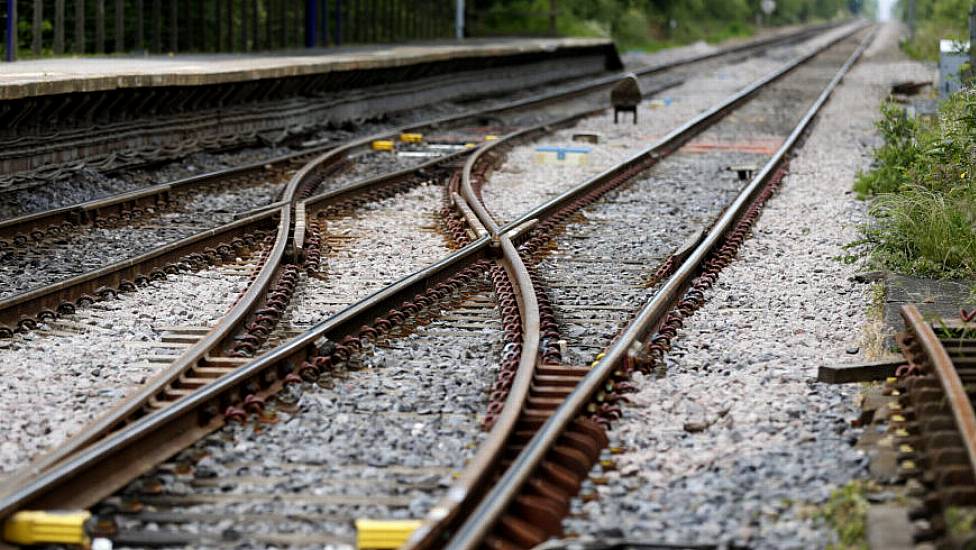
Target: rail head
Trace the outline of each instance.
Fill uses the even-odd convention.
[[[658,324],[696,273],[702,261],[718,244],[745,210],[758,191],[772,176],[776,167],[792,149],[839,82],[874,38],[875,32],[871,32],[842,66],[773,157],[738,196],[707,234],[705,238],[639,313],[563,403],[548,419],[488,494],[471,513],[446,546],[449,550],[472,550],[479,546],[488,532],[505,511],[529,477],[543,461],[547,452],[578,416],[619,366],[624,364],[634,345]],[[760,79],[756,84],[764,85],[791,71],[803,61],[863,29],[865,25],[859,25],[854,29],[806,56],[801,57],[776,73]],[[752,85],[694,120],[701,123],[757,90],[758,85]],[[647,155],[667,140],[673,140],[688,130],[690,123],[670,134],[661,142],[626,161],[632,163],[641,155]],[[536,210],[543,212],[554,209],[551,204]]]
[[[951,358],[930,324],[924,318],[918,307],[913,304],[909,304],[902,307],[901,313],[907,328],[913,335],[916,343],[920,346],[926,369],[937,379],[942,387],[958,429],[962,437],[972,471],[976,476],[976,414],[965,387]]]
[[[483,237],[435,265],[407,277],[351,306],[284,345],[254,360],[199,392],[192,394],[164,409],[153,413],[64,459],[49,470],[11,494],[0,496],[0,518],[50,491],[63,476],[82,476],[86,471],[128,445],[131,441],[146,437],[175,419],[190,417],[211,402],[234,391],[242,384],[275,367],[300,361],[315,349],[320,339],[355,333],[365,320],[375,315],[389,304],[401,300],[429,284],[430,280],[445,276],[468,262],[493,257],[488,237]],[[286,189],[280,210],[265,212],[260,215],[278,215],[280,220],[278,237],[272,249],[276,258],[284,254],[293,218],[292,205],[298,204],[301,187],[312,172],[330,159],[342,158],[342,153],[389,133],[368,137],[321,154],[292,177]],[[515,247],[508,239],[517,239],[516,233],[530,226],[532,220],[540,217],[531,213],[502,228],[502,248]],[[253,303],[256,295],[263,294],[262,283],[251,287],[241,303],[245,316],[248,303]],[[194,347],[188,357],[200,359],[199,350],[218,341],[208,336],[199,348]],[[443,118],[442,123],[484,113],[469,112]],[[406,126],[395,131],[407,131],[418,126]],[[309,155],[308,150],[296,155]],[[513,107],[502,106],[498,111]]]

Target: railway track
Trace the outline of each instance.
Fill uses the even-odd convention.
[[[309,79],[284,78],[272,81],[251,81],[230,87],[198,86],[111,93],[82,94],[63,98],[44,98],[7,105],[3,114],[8,131],[0,158],[8,174],[0,179],[0,189],[16,193],[86,168],[100,170],[142,166],[162,162],[202,150],[224,151],[261,143],[284,144],[324,138],[319,131],[339,121],[360,122],[362,113],[383,113],[420,107],[429,102],[443,103],[514,91],[509,83],[515,80],[530,88],[602,73],[612,62],[602,53],[592,51],[582,54],[572,72],[555,59],[522,66],[493,66],[489,63],[474,75],[471,64],[461,63],[461,72],[444,74],[434,63],[389,71],[397,81],[375,85],[374,77],[341,72]],[[33,128],[29,121],[36,119],[48,121],[52,116],[68,128]]]
[[[59,273],[40,277],[40,285],[22,273],[14,277],[21,291],[0,298],[0,337],[12,335],[15,330],[29,329],[37,323],[74,310],[79,303],[87,303],[129,288],[151,276],[161,278],[165,270],[173,272],[183,256],[202,253],[212,262],[222,256],[213,252],[219,244],[226,244],[241,236],[240,224],[225,224],[177,241],[173,237],[186,236],[186,232],[170,235],[169,239],[156,235],[154,240],[169,240],[167,247],[140,256],[128,257],[95,271],[83,271],[85,260],[64,252],[79,240],[69,237],[76,229],[89,234],[93,239],[80,239],[93,251],[98,250],[95,240],[106,233],[97,226],[104,225],[113,226],[161,210],[169,197],[199,188],[216,190],[265,180],[269,174],[285,177],[300,163],[325,152],[330,161],[338,163],[343,159],[336,155],[327,155],[332,146],[325,146],[267,161],[198,176],[84,204],[26,216],[0,223],[0,249],[17,265],[43,266],[44,261],[30,252],[36,248],[51,248],[47,257],[62,265]],[[427,121],[420,129],[508,112],[514,117],[531,109],[529,118],[538,118],[544,107],[561,106],[547,116],[565,116],[567,110],[579,109],[580,102],[587,105],[619,77],[611,76],[552,93],[527,97],[499,107]],[[649,67],[638,74],[649,77],[726,56],[746,55],[758,48],[802,39],[815,31],[809,30],[790,36],[764,41],[698,57],[684,62]],[[108,230],[114,238],[114,258],[124,254],[122,228],[114,233]],[[370,137],[352,142],[343,152],[360,155]],[[393,137],[398,132],[392,132],[373,137]],[[204,239],[208,232],[221,237]],[[52,241],[61,241],[59,245],[45,246]],[[413,130],[419,127],[407,127],[400,130]]]
[[[935,321],[925,319],[915,305],[905,305],[901,313],[907,329],[898,338],[907,363],[887,385],[888,392],[898,396],[888,407],[888,423],[894,435],[894,447],[898,449],[899,477],[910,482],[909,496],[913,499],[908,517],[915,525],[914,542],[937,544],[944,547],[965,548],[973,544],[971,533],[953,526],[965,524],[976,512],[976,417],[973,405],[974,326],[965,320]]]
[[[548,242],[547,233],[563,225],[575,211],[640,174],[707,127],[820,53],[820,48],[679,128],[651,147],[514,220],[498,222],[480,199],[480,187],[489,185],[481,165],[488,152],[551,130],[543,126],[517,131],[465,158],[463,150],[425,163],[311,196],[330,169],[348,160],[347,151],[365,146],[365,140],[325,153],[296,171],[284,192],[281,205],[237,222],[243,227],[257,219],[266,222],[264,260],[251,285],[218,328],[195,340],[184,354],[152,384],[63,447],[40,462],[0,500],[0,516],[26,506],[90,506],[151,467],[152,459],[113,469],[122,457],[170,456],[232,420],[268,416],[279,404],[271,398],[284,388],[287,395],[304,382],[329,380],[334,372],[347,370],[367,350],[375,356],[382,343],[412,337],[417,313],[427,329],[439,322],[438,312],[456,300],[486,303],[489,279],[500,307],[503,346],[499,370],[485,422],[492,429],[449,494],[469,494],[469,499],[434,507],[435,522],[417,533],[429,544],[446,532],[468,533],[463,525],[450,523],[470,512],[503,466],[523,460],[517,451],[531,449],[532,435],[560,405],[576,382],[590,380],[596,368],[559,365],[558,322],[539,285],[532,254]],[[395,274],[372,282],[378,292],[323,319],[299,320],[298,308],[288,309],[306,293],[300,287],[323,273],[322,244],[337,249],[344,245],[330,229],[334,224],[351,222],[363,204],[383,210],[382,196],[415,194],[419,203],[431,202],[423,187],[438,179],[449,207],[455,209],[446,227],[460,250],[415,273],[385,285]],[[570,452],[577,465],[597,459],[603,432],[600,424],[584,419],[572,425],[583,434],[565,436],[590,451],[583,456]],[[735,199],[740,208],[773,172],[768,166]],[[800,133],[795,130],[770,162],[777,165]],[[434,230],[429,208],[415,228]],[[716,227],[739,214],[734,209],[719,219]],[[539,354],[558,364],[535,366]],[[689,255],[694,256],[709,240],[715,229]],[[555,516],[541,511],[547,529]],[[839,79],[843,71],[827,87],[820,104]],[[568,473],[553,466],[548,473],[558,476]],[[429,264],[433,256],[420,258],[416,266]],[[800,123],[804,128],[813,115],[809,113]],[[523,398],[534,399],[524,411]],[[541,387],[547,394],[528,395]],[[448,321],[446,330],[459,328]]]
[[[703,291],[711,285],[723,265],[729,263],[752,222],[782,176],[786,158],[837,84],[869,44],[873,33],[849,48],[835,73],[774,154],[740,192],[698,242],[666,260],[657,274],[662,284],[621,333],[613,337],[603,353],[597,354],[591,367],[565,368],[557,374],[544,371],[546,365],[516,371],[504,406],[495,424],[498,439],[493,457],[477,464],[473,470],[493,461],[502,467],[494,474],[469,472],[468,483],[455,492],[463,497],[443,502],[429,514],[425,526],[415,532],[409,547],[492,548],[530,548],[562,532],[562,519],[570,510],[571,502],[608,443],[606,431],[616,417],[631,371],[655,368],[684,318],[704,300]],[[762,82],[679,129],[632,159],[645,165],[624,163],[627,173],[619,167],[595,178],[606,187],[615,188],[659,161],[651,152],[672,151],[713,122],[716,117],[763,87]],[[528,250],[540,248],[549,238],[538,235],[526,243]],[[542,350],[541,356],[559,360],[556,349]],[[783,78],[789,71],[781,71],[764,84]],[[491,452],[491,443],[485,443],[483,453]],[[580,200],[577,209],[590,201]]]

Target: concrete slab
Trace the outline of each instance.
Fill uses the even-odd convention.
[[[884,314],[886,325],[894,332],[904,331],[904,323],[901,317],[901,306],[911,303],[916,304],[925,317],[949,319],[959,319],[960,308],[971,309],[975,305],[969,301],[971,290],[976,285],[976,281],[935,280],[891,274],[885,276],[886,296]],[[889,345],[894,343],[889,340]]]
[[[170,86],[196,86],[319,74],[333,72],[394,67],[469,58],[491,58],[532,54],[552,54],[560,51],[604,48],[613,49],[613,41],[596,38],[525,38],[521,39],[486,39],[403,45],[389,45],[307,50],[261,54],[184,55],[174,56],[60,58],[24,61],[0,65],[0,100],[66,93],[100,91],[127,88]]]
[[[911,523],[908,517],[908,511],[905,507],[892,504],[870,506],[868,511],[867,530],[868,547],[873,550],[908,550],[917,548],[912,538],[913,533]]]

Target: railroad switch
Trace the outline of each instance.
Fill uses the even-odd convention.
[[[385,520],[357,519],[355,523],[357,534],[357,546],[360,550],[367,549],[383,550],[400,548],[423,523],[419,520]]]
[[[22,511],[16,513],[4,523],[3,537],[6,542],[20,545],[63,544],[83,546],[88,546],[91,541],[89,534],[88,526],[92,516],[89,511]]]

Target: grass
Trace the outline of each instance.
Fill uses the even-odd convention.
[[[915,59],[930,61],[937,61],[939,57],[939,45],[941,39],[949,39],[959,41],[968,41],[968,32],[965,27],[966,15],[964,14],[959,20],[964,24],[960,25],[957,20],[950,23],[943,21],[927,21],[918,25],[913,39],[905,41],[902,46],[906,54]]]
[[[939,53],[939,39],[968,40],[968,13],[973,0],[914,0],[917,8],[916,12],[918,20],[914,37],[910,40],[903,43],[903,48],[907,54],[917,59],[937,61]],[[907,16],[907,2],[901,1],[902,16]]]
[[[862,339],[866,358],[870,360],[879,360],[887,354],[888,350],[884,343],[889,331],[884,319],[884,309],[886,297],[886,288],[884,282],[874,282],[871,287],[871,300],[867,310],[867,321],[863,328]]]
[[[875,489],[872,483],[864,481],[855,480],[833,491],[829,500],[821,509],[818,515],[822,519],[836,531],[838,538],[837,543],[828,545],[829,550],[868,550],[866,526],[869,504],[865,494]]]
[[[870,210],[875,221],[862,229],[864,239],[857,244],[867,244],[873,261],[880,267],[906,274],[926,277],[963,279],[976,278],[976,93],[969,91],[957,94],[942,104],[937,117],[931,121],[908,120],[900,107],[890,103],[884,104],[878,128],[886,143],[874,152],[875,161],[873,169],[858,176],[853,188],[861,198],[871,198]]]
[[[951,506],[946,509],[945,514],[947,528],[951,536],[957,539],[969,539],[976,534],[976,509],[969,507],[963,507]]]
[[[737,12],[734,17],[714,16],[701,2],[696,13],[683,12],[674,14],[675,27],[661,12],[643,7],[639,4],[622,5],[604,0],[563,1],[557,17],[558,34],[566,36],[601,37],[613,38],[621,51],[633,50],[654,51],[698,41],[719,42],[732,38],[751,36],[756,31],[748,19]],[[545,34],[548,30],[548,0],[512,0],[508,2],[500,2],[479,13],[476,21],[471,22],[471,30],[476,35],[506,35]]]

